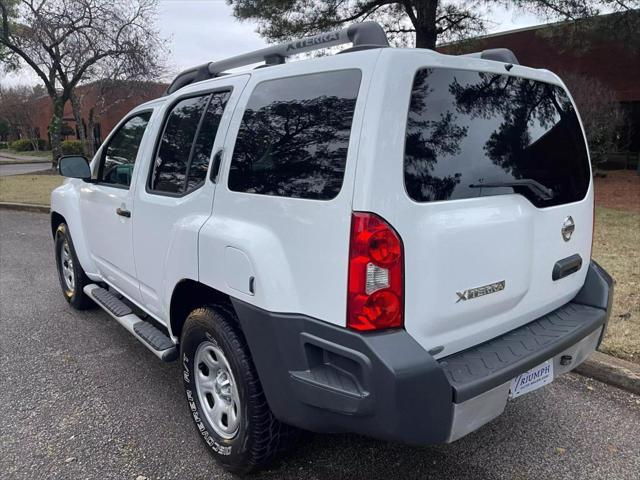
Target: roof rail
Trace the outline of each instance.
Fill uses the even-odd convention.
[[[508,64],[519,65],[519,61],[515,55],[510,49],[504,48],[493,48],[495,49],[482,50],[484,51],[462,55],[467,56],[506,63]]]
[[[301,53],[343,44],[350,43],[358,49],[388,47],[389,43],[385,33],[381,26],[374,22],[363,22],[354,24],[344,29],[324,33],[272,46],[216,62],[212,62],[188,69],[180,73],[173,81],[166,91],[168,95],[189,84],[219,76],[223,71],[264,61],[266,65],[272,65],[285,63],[285,59],[290,56]]]

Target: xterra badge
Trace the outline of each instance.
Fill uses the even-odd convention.
[[[505,280],[483,286],[470,289],[460,292],[456,292],[458,299],[456,303],[476,298],[493,293],[504,290],[505,286]]]

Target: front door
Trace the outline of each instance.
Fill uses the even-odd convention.
[[[132,245],[133,179],[136,172],[136,163],[147,126],[151,116],[151,111],[145,111],[131,116],[121,124],[103,147],[98,160],[96,181],[85,184],[80,190],[80,205],[85,233],[93,260],[105,281],[133,300],[140,301],[139,285],[136,276]]]
[[[177,282],[185,278],[198,279],[198,238],[199,230],[211,214],[215,189],[215,178],[210,173],[210,165],[217,162],[230,116],[247,77],[241,76],[218,82],[208,90],[183,94],[167,104],[163,113],[163,123],[160,129],[161,135],[150,162],[140,173],[145,179],[140,179],[136,195],[136,213],[133,223],[133,237],[137,276],[140,282],[140,289],[143,307],[160,321],[166,322],[169,317],[169,307],[172,291]]]

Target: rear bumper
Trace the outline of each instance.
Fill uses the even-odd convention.
[[[453,441],[476,429],[500,414],[505,407],[511,379],[544,361],[553,358],[555,375],[571,370],[584,360],[600,344],[611,307],[613,282],[606,272],[592,262],[583,288],[572,302],[549,314],[502,336],[468,350],[437,360],[427,352],[404,330],[361,334],[301,315],[270,313],[234,299],[234,305],[247,340],[269,404],[276,417],[287,423],[317,432],[354,432],[382,439],[420,445]]]

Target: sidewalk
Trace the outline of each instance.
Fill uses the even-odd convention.
[[[20,154],[10,153],[5,150],[0,150],[0,164],[13,164],[36,163],[51,163],[51,159],[47,157],[41,157],[24,154]]]

